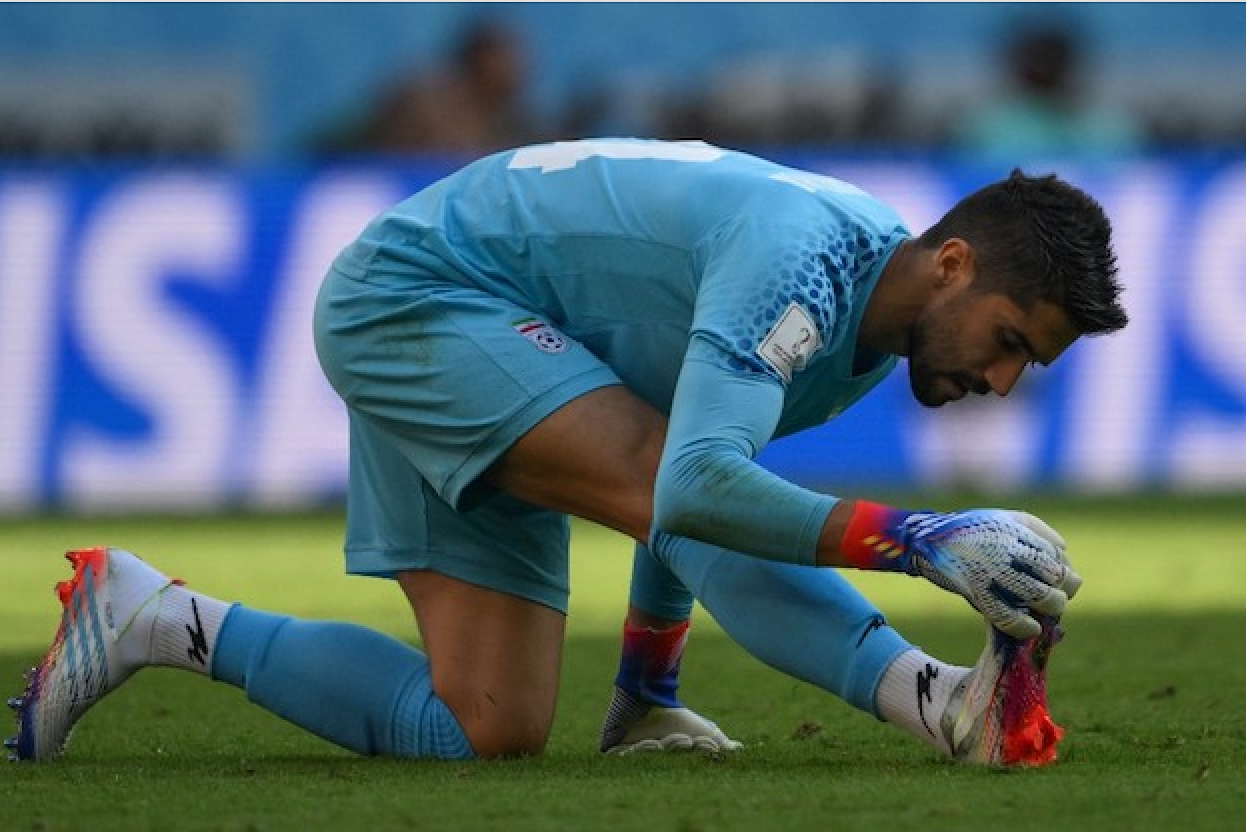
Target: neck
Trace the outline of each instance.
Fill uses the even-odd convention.
[[[928,292],[922,281],[918,279],[924,259],[923,251],[915,239],[910,239],[901,243],[887,263],[867,303],[858,336],[858,344],[879,353],[907,355],[909,347],[909,331],[926,301]]]

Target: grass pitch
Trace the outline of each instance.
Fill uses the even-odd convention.
[[[700,611],[684,671],[684,696],[749,746],[742,754],[604,758],[595,752],[596,733],[613,677],[630,560],[627,540],[586,525],[575,528],[572,608],[558,717],[546,756],[526,760],[461,764],[365,759],[345,753],[250,705],[238,690],[170,670],[146,670],[84,718],[66,757],[52,764],[0,766],[0,829],[22,832],[69,830],[669,830],[673,832],[943,828],[1033,830],[1234,829],[1246,815],[1246,557],[1246,516],[1242,500],[1080,500],[1052,498],[1012,501],[1041,515],[1064,533],[1086,585],[1065,619],[1068,636],[1053,655],[1049,681],[1052,715],[1068,729],[1058,765],[1037,771],[987,771],[945,763],[914,741],[813,688],[764,667],[727,638]],[[331,513],[291,516],[0,519],[0,695],[20,690],[20,670],[36,662],[56,626],[58,609],[50,588],[70,573],[61,551],[103,543],[126,546],[208,593],[303,616],[349,619],[410,639],[415,631],[401,594],[387,582],[341,576],[340,518]],[[915,579],[853,574],[909,639],[950,660],[973,662],[982,644],[981,624],[963,602]]]

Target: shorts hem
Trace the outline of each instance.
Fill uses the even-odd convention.
[[[500,571],[495,566],[485,567],[460,558],[433,552],[402,550],[352,549],[346,549],[346,572],[351,575],[393,579],[402,571],[427,570],[480,587],[540,604],[564,615],[568,612],[570,588],[559,587]]]
[[[610,368],[602,365],[568,379],[529,401],[523,409],[492,433],[469,454],[461,466],[452,473],[440,491],[442,498],[458,511],[467,508],[474,503],[472,487],[485,471],[526,434],[554,412],[577,398],[595,390],[623,384]]]

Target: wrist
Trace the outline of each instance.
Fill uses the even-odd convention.
[[[910,572],[912,559],[907,521],[912,512],[865,500],[856,500],[839,547],[846,564],[857,569],[876,571]]]

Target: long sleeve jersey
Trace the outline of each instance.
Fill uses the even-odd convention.
[[[767,442],[831,419],[879,383],[895,365],[897,357],[869,352],[856,339],[866,303],[893,251],[911,234],[893,210],[851,184],[703,143],[613,139],[554,143],[512,150],[481,159],[382,214],[338,259],[335,267],[348,274],[424,275],[498,295],[532,311],[597,354],[632,390],[669,417],[668,436],[655,488],[654,534],[676,534],[779,559],[813,563],[818,536],[836,499],[787,482],[755,463]]]

